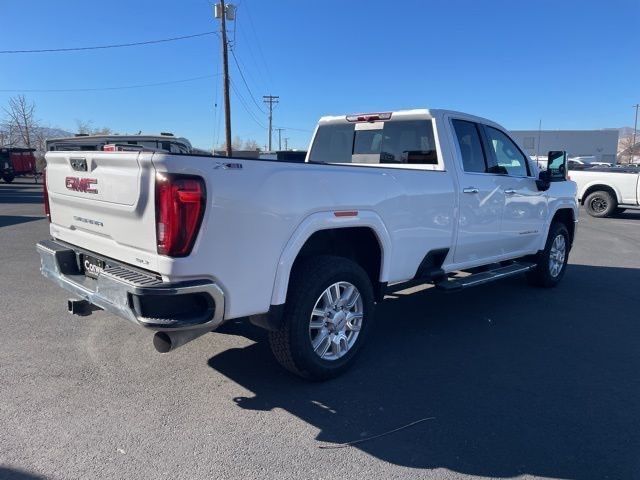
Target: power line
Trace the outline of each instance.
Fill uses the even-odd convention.
[[[281,129],[296,131],[309,133],[313,132],[313,130],[303,129],[291,127],[284,126],[280,126],[277,128],[283,128]]]
[[[240,101],[240,102],[244,109],[253,121],[264,130],[266,128],[257,118],[248,106],[245,99],[240,93],[236,87],[235,83],[232,80],[230,83],[232,89]]]
[[[260,39],[255,40],[250,37],[248,28],[238,28],[236,23],[239,34],[244,40],[244,45],[246,45],[246,50],[248,51],[254,66],[258,72],[258,74],[261,78],[261,81],[266,81],[268,85],[268,90],[272,89],[272,84],[268,80],[269,75],[266,71],[257,60],[257,56],[254,52],[252,45],[259,46]],[[240,10],[240,3],[237,8]],[[248,76],[252,73],[248,71]],[[254,80],[254,84],[259,83]]]
[[[0,93],[54,93],[77,92],[109,91],[116,90],[143,88],[183,83],[205,79],[212,78],[217,75],[205,75],[203,76],[195,77],[170,81],[122,86],[108,87],[86,88],[62,89],[0,89]]]
[[[218,105],[219,85],[220,71],[220,64],[216,62],[217,68],[216,67],[215,84],[214,95],[213,102],[214,100],[213,131],[213,143],[212,152],[214,152],[217,146],[218,140],[218,114],[219,110]]]
[[[163,43],[182,40],[211,35],[216,35],[219,33],[213,31],[196,34],[153,40],[129,43],[82,47],[61,48],[47,49],[19,50],[0,50],[0,54],[11,54],[34,53],[51,53],[92,50],[105,49],[128,47]]]
[[[256,40],[256,45],[264,66],[267,75],[269,86],[272,87],[273,83],[272,77],[267,64],[265,57],[261,48],[261,38],[257,35],[251,15],[249,8],[246,8],[247,15],[249,19],[250,26]]]
[[[234,49],[231,49],[232,57],[233,57],[241,77],[246,88],[249,93],[251,98],[253,102],[261,113],[266,113],[258,103],[253,94],[249,86],[243,73],[238,60],[235,54]]]

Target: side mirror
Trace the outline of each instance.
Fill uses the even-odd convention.
[[[551,175],[549,170],[548,169],[539,172],[539,177],[536,181],[536,185],[539,191],[547,191],[550,187],[551,179]]]
[[[567,165],[568,159],[566,151],[548,151],[548,166],[547,170],[550,176],[549,180],[550,182],[565,181],[567,180],[567,175],[568,167]]]

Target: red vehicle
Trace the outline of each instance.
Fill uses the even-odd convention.
[[[20,148],[15,148],[0,148],[0,176],[6,183],[11,183],[16,176],[27,175],[35,175],[36,171],[36,160],[34,154],[34,149]]]

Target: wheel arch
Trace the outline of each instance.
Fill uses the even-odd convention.
[[[376,291],[381,290],[380,286],[385,284],[388,278],[390,265],[391,239],[386,227],[378,215],[371,211],[359,211],[350,216],[337,216],[335,212],[318,212],[307,217],[296,229],[282,252],[277,268],[271,300],[271,305],[280,305],[285,303],[289,284],[290,275],[297,262],[308,255],[331,254],[352,259],[362,266],[368,274]]]
[[[553,223],[558,222],[563,224],[566,226],[569,233],[570,246],[573,245],[574,239],[575,238],[576,224],[575,211],[571,208],[559,208],[554,214],[550,223],[549,228]],[[548,229],[547,230],[547,236],[548,234]]]
[[[614,196],[617,202],[617,203],[621,203],[621,196],[619,192],[616,188],[612,186],[607,184],[598,183],[594,183],[587,186],[580,197],[580,204],[584,205],[586,198],[592,193],[599,191],[606,191]]]

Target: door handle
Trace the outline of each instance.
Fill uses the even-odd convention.
[[[479,193],[479,189],[475,187],[468,187],[463,189],[463,193],[474,194],[475,194]]]
[[[518,192],[514,189],[507,189],[503,192],[508,195],[513,195],[517,193]]]

